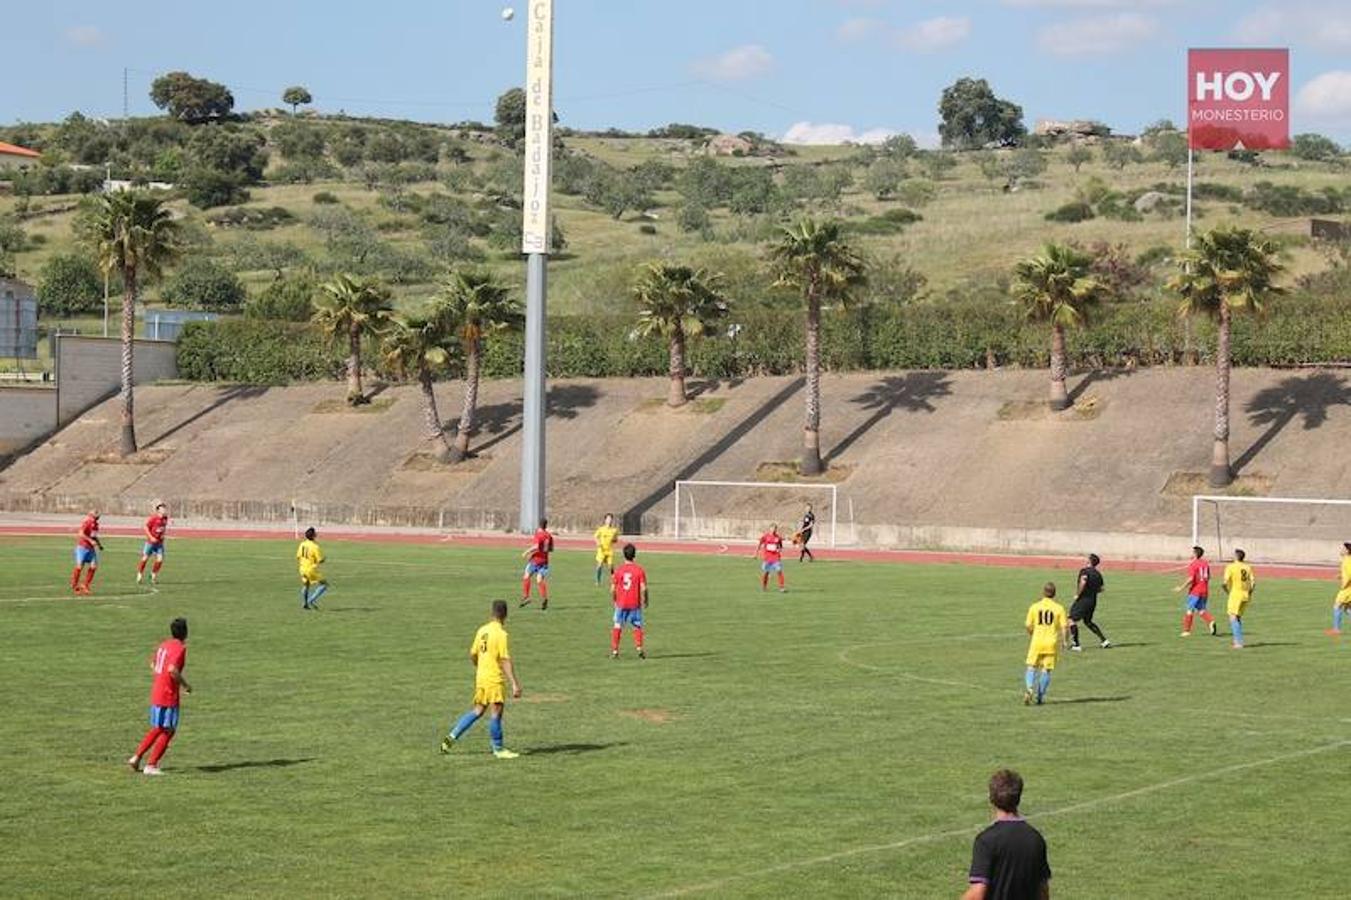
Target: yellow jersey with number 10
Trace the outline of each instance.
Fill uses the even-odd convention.
[[[1031,631],[1029,654],[1054,656],[1058,651],[1066,623],[1066,612],[1063,606],[1053,599],[1044,597],[1030,606],[1024,623]]]

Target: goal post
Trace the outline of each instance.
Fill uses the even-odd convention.
[[[1203,545],[1212,542],[1217,557],[1229,556],[1234,548],[1243,548],[1257,560],[1302,564],[1325,564],[1336,557],[1336,550],[1344,541],[1351,540],[1351,500],[1331,498],[1252,497],[1216,495],[1193,495],[1192,500],[1192,544]]]
[[[825,537],[829,547],[834,548],[838,545],[838,486],[834,484],[818,484],[787,482],[760,482],[693,480],[676,480],[673,493],[674,515],[674,537],[692,539],[722,539],[739,536],[733,533],[748,525],[769,519],[784,518],[785,504],[792,502],[813,502],[816,507],[826,505],[828,509],[818,511],[817,528],[828,521],[829,531]],[[757,498],[758,492],[773,492],[784,496],[775,502]],[[797,519],[792,517],[789,521],[788,534],[796,530]],[[704,488],[714,493],[703,498],[698,496]],[[737,503],[737,493],[745,496]]]

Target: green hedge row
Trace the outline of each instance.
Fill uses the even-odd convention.
[[[1049,337],[1047,326],[1026,321],[1012,304],[971,302],[833,311],[823,317],[824,366],[833,371],[900,369],[964,369],[994,366],[1039,367],[1048,365]],[[183,378],[272,384],[335,377],[342,373],[342,356],[307,325],[254,320],[226,319],[188,325],[179,343],[179,369]],[[1207,361],[1214,346],[1214,324],[1194,319],[1190,346],[1174,300],[1112,305],[1099,311],[1087,328],[1069,333],[1070,365],[1081,368],[1171,364],[1191,358]],[[1234,363],[1248,367],[1351,361],[1351,297],[1332,299],[1296,295],[1279,300],[1262,320],[1237,319],[1233,344]],[[660,339],[636,337],[632,319],[604,316],[558,316],[549,322],[548,366],[551,377],[616,377],[661,375],[667,371],[666,347]],[[752,309],[733,316],[735,334],[692,340],[687,358],[693,375],[718,378],[796,373],[803,365],[802,313],[795,310]],[[484,372],[488,378],[519,377],[523,356],[523,337],[517,333],[490,338],[485,349]]]

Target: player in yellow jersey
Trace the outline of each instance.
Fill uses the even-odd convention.
[[[1025,621],[1025,628],[1031,639],[1026,661],[1024,705],[1043,704],[1061,644],[1068,639],[1068,621],[1064,607],[1055,600],[1056,584],[1048,582],[1043,588],[1043,596],[1029,607]]]
[[[610,575],[614,574],[613,547],[620,533],[619,528],[615,526],[613,514],[606,514],[602,523],[596,530],[594,534],[596,545],[596,561],[595,578],[597,586],[601,586],[603,573],[607,570]]]
[[[443,754],[450,752],[456,742],[485,712],[490,710],[489,734],[493,755],[499,759],[512,759],[520,755],[504,748],[502,720],[505,704],[505,686],[509,682],[513,698],[520,698],[522,690],[516,677],[509,650],[508,633],[503,626],[509,610],[504,600],[494,600],[492,604],[492,619],[477,630],[469,650],[469,657],[475,669],[475,688],[472,709],[461,716],[441,742],[440,749]]]
[[[1351,541],[1343,543],[1339,576],[1339,590],[1334,599],[1332,627],[1326,633],[1333,636],[1341,636],[1343,618],[1351,608]]]
[[[1234,562],[1229,563],[1224,570],[1222,583],[1227,596],[1227,611],[1231,627],[1232,647],[1240,650],[1244,645],[1242,618],[1255,588],[1255,577],[1252,567],[1245,562],[1246,555],[1243,549],[1234,549]]]
[[[304,533],[305,538],[297,548],[296,556],[301,584],[302,609],[318,609],[318,601],[328,589],[328,584],[321,571],[320,566],[326,559],[316,540],[316,530],[311,526]]]

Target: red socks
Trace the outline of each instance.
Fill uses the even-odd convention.
[[[523,579],[522,588],[522,599],[531,597],[531,578],[527,576]]]
[[[87,590],[90,588],[96,572],[96,568],[92,566],[86,570],[86,574],[83,587]]]
[[[546,581],[541,581],[539,584],[539,590],[541,598],[546,601],[548,600],[548,585]]]
[[[136,759],[141,759],[149,751],[151,747],[164,731],[158,727],[154,727],[148,731],[139,745],[136,750],[135,755]]]
[[[81,570],[81,566],[76,566],[73,570],[70,585],[73,591],[78,587]]]
[[[633,630],[633,636],[635,647],[640,653],[643,651],[644,641],[644,630],[640,627],[635,627]]]
[[[619,648],[622,631],[622,627],[612,627],[611,644],[611,648],[612,652],[617,652]]]
[[[1190,612],[1185,613],[1183,619],[1183,632],[1190,632],[1192,629],[1194,617],[1194,613]]]
[[[147,560],[144,558],[139,561],[137,568],[138,573],[143,573],[146,565]]]
[[[785,577],[781,570],[777,575],[778,587],[781,589],[785,587]]]
[[[762,588],[763,589],[767,588],[768,584],[769,577],[768,573],[764,573],[761,578]]]
[[[157,559],[152,566],[152,573],[157,575],[162,567],[162,561]]]
[[[156,742],[149,761],[149,765],[157,766],[163,756],[174,736],[175,732],[161,729],[160,734]]]
[[[1208,626],[1215,621],[1213,616],[1206,610],[1202,610],[1200,613],[1200,616],[1203,622],[1205,622]]]

